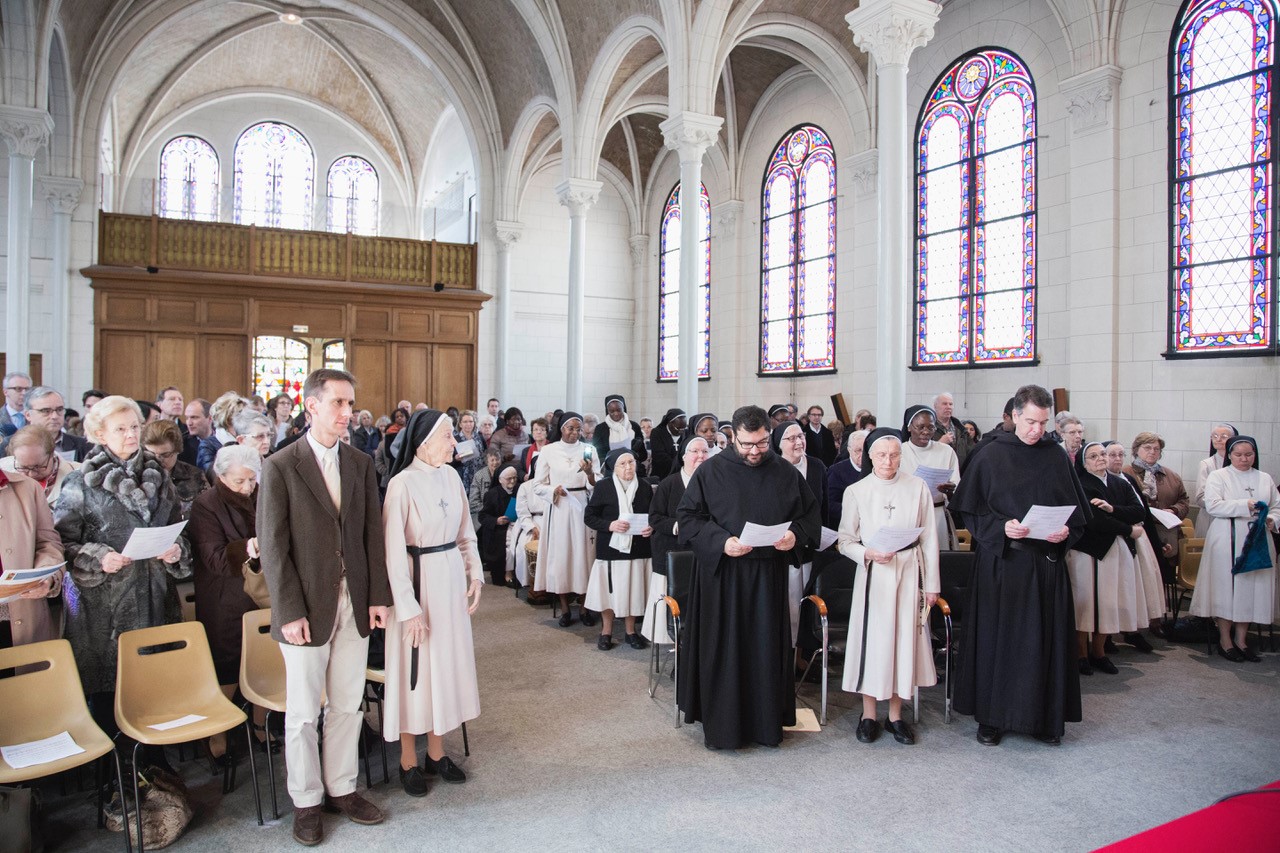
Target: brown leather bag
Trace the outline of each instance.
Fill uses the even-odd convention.
[[[244,591],[255,603],[261,609],[271,609],[271,596],[259,560],[251,559],[244,562],[242,572],[244,580]]]

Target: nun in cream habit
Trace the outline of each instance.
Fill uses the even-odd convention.
[[[939,485],[939,492],[930,493],[939,546],[945,550],[956,550],[958,546],[954,527],[946,508],[947,498],[960,483],[959,461],[952,447],[932,439],[936,429],[936,415],[930,407],[917,405],[907,409],[902,430],[902,469],[904,474],[914,474],[918,468],[925,466],[950,471],[949,481]]]
[[[901,470],[902,442],[896,430],[880,428],[868,435],[863,463],[872,473],[845,490],[838,542],[840,552],[857,563],[842,689],[863,695],[863,713],[856,732],[859,740],[868,744],[880,734],[875,702],[889,700],[889,712],[884,725],[899,743],[910,745],[915,735],[901,718],[902,698],[912,696],[916,686],[931,686],[937,682],[926,618],[940,591],[938,534],[933,517],[933,501],[927,484]],[[881,528],[918,528],[923,530],[914,544],[895,553],[881,553],[866,546]]]
[[[575,412],[565,412],[560,419],[558,439],[547,444],[539,454],[534,480],[534,493],[547,504],[540,537],[534,590],[559,595],[562,613],[558,624],[567,628],[573,620],[569,605],[569,596],[574,593],[585,594],[594,560],[594,540],[584,520],[585,507],[600,475],[600,459],[591,444],[579,441],[583,424],[583,417]],[[595,618],[585,606],[580,609],[580,615],[585,625],[595,625]]]

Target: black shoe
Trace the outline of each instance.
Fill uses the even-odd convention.
[[[605,651],[609,651],[613,646],[611,635],[605,634],[601,634],[598,639],[597,644],[597,649]]]
[[[592,627],[596,625],[598,621],[597,616],[594,612],[584,607],[580,609],[580,620],[584,626]]]
[[[649,647],[649,642],[638,633],[626,634],[625,640],[631,648],[641,650]]]
[[[1105,655],[1101,657],[1089,656],[1089,663],[1094,669],[1110,675],[1114,675],[1118,674],[1118,669],[1110,659]]]
[[[886,717],[884,724],[884,729],[890,733],[898,743],[905,745],[914,745],[914,734],[905,720],[894,721]]]
[[[1000,743],[1002,735],[998,727],[980,724],[977,733],[977,739],[980,744],[994,746]]]
[[[1055,746],[1061,745],[1061,739],[1059,736],[1046,734],[1036,734],[1032,736],[1037,740],[1048,745]]]
[[[1088,657],[1082,657],[1078,659],[1078,664],[1079,674],[1083,676],[1090,676],[1094,673]]]
[[[439,775],[444,782],[459,784],[466,781],[466,774],[446,755],[437,761],[432,759],[428,756],[424,755],[422,767],[423,772],[428,775]]]
[[[1232,662],[1244,662],[1246,659],[1241,650],[1233,646],[1229,649],[1225,649],[1219,644],[1217,650],[1219,655]]]
[[[560,627],[569,627],[573,622],[572,610],[566,609],[559,618],[558,623]]]
[[[509,588],[518,590],[522,586],[518,579],[513,576],[512,578],[506,580],[505,585]]]
[[[1154,649],[1150,642],[1139,632],[1127,632],[1123,634],[1124,641],[1139,651],[1145,653],[1152,653]]]
[[[1244,660],[1248,662],[1261,662],[1262,658],[1252,649],[1246,645],[1244,646],[1236,647],[1242,655]]]
[[[405,793],[413,797],[425,797],[429,790],[426,776],[417,765],[407,771],[401,766],[399,770],[399,776],[402,787]]]
[[[861,718],[856,731],[856,736],[858,741],[869,744],[875,741],[880,735],[881,727],[875,718]]]
[[[1109,655],[1118,653],[1118,649],[1111,636],[1109,634],[1104,642],[1104,654]]]

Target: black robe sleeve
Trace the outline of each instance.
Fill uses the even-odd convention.
[[[617,520],[619,516],[619,505],[616,491],[612,477],[602,479],[597,484],[584,511],[584,519],[587,527],[598,532],[607,532],[611,522]],[[597,542],[601,539],[597,535]]]
[[[679,541],[681,545],[688,545],[695,554],[699,565],[708,569],[717,568],[724,554],[725,543],[735,535],[713,522],[702,475],[708,466],[705,462],[694,474],[677,509],[677,519],[680,526]],[[658,456],[655,441],[654,458],[656,467]]]

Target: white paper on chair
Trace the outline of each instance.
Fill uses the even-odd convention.
[[[629,532],[635,534],[649,526],[649,517],[647,513],[624,513],[619,515],[619,520],[629,523]]]
[[[467,441],[458,442],[455,447],[455,453],[458,458],[463,459],[475,455],[477,448],[474,440],[465,440]]]
[[[741,544],[751,547],[765,547],[772,546],[784,536],[790,528],[790,521],[773,525],[758,525],[748,521],[738,538]]]
[[[19,769],[60,760],[86,751],[75,742],[67,730],[51,737],[31,742],[0,747],[0,755],[11,768]]]
[[[863,544],[865,548],[883,553],[894,553],[908,547],[916,542],[923,531],[924,527],[907,528],[881,527],[868,540],[864,540]]]
[[[912,473],[917,477],[923,480],[929,487],[933,494],[939,494],[938,487],[942,484],[951,482],[952,472],[950,469],[944,469],[928,466],[920,466]]]
[[[1151,507],[1150,511],[1153,517],[1158,521],[1166,528],[1171,529],[1180,526],[1182,522],[1180,518],[1174,513],[1159,508]]]
[[[838,532],[825,527],[821,528],[821,537],[818,550],[821,551],[825,550],[835,543],[838,538]]]
[[[820,732],[821,730],[817,717],[813,709],[805,707],[797,707],[796,712],[796,724],[793,726],[788,726],[784,727],[784,731],[800,732]]]
[[[162,527],[151,528],[139,527],[135,528],[121,553],[125,556],[135,560],[149,559],[157,557],[169,549],[177,540],[187,522],[183,521],[178,523]]]
[[[189,714],[182,717],[162,723],[152,724],[147,726],[153,730],[166,731],[188,725],[205,720],[205,716],[193,714]]]
[[[1026,538],[1044,540],[1061,529],[1076,509],[1076,505],[1054,506],[1033,505],[1020,523],[1031,530]]]

